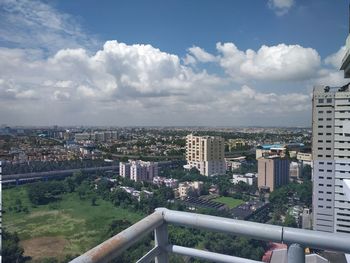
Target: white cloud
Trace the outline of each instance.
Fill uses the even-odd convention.
[[[26,48],[42,49],[51,54],[55,52],[63,47],[67,48],[88,47],[97,47],[97,42],[93,36],[87,36],[73,17],[67,14],[58,12],[54,7],[41,1],[35,0],[23,0],[19,1],[13,0],[2,0],[0,3],[0,41],[11,44],[12,46]]]
[[[268,4],[269,8],[273,9],[276,14],[276,15],[281,16],[285,15],[295,3],[295,1],[293,0],[268,0]]]
[[[317,51],[311,48],[307,48],[297,45],[289,45],[281,44],[274,46],[267,46],[263,45],[256,53],[254,50],[249,49],[244,52],[240,50],[232,43],[217,43],[217,49],[221,54],[219,60],[220,65],[224,68],[227,74],[238,80],[243,79],[274,80],[305,80],[315,75],[320,65],[320,57],[317,52]]]
[[[292,112],[305,112],[311,108],[311,96],[301,93],[287,93],[280,95],[272,92],[268,93],[260,92],[248,86],[244,85],[238,90],[232,91],[226,96],[220,98],[220,103],[221,107],[226,110],[238,113],[242,115],[249,116],[253,114],[272,114],[268,116],[272,116],[276,114],[287,115]]]
[[[338,70],[340,69],[342,60],[344,58],[346,50],[346,48],[347,47],[343,46],[335,53],[330,55],[331,56],[326,57],[324,61],[326,63],[324,64],[330,65],[337,69]]]
[[[195,58],[197,61],[205,63],[206,62],[212,62],[216,61],[216,57],[211,54],[207,52],[203,49],[199,47],[195,46],[192,47],[188,49],[188,50],[191,55],[192,55],[191,57]]]
[[[142,124],[174,125],[179,124],[216,124],[225,125],[225,121],[245,116],[239,123],[254,125],[258,115],[270,111],[269,116],[271,120],[297,112],[307,111],[307,101],[302,93],[285,93],[281,95],[271,92],[266,92],[246,86],[237,89],[237,85],[230,76],[217,76],[202,70],[193,71],[191,67],[182,64],[178,56],[163,52],[149,45],[129,45],[115,41],[107,41],[102,49],[91,55],[84,49],[63,49],[48,58],[31,59],[30,53],[17,49],[0,49],[0,54],[11,59],[1,60],[0,65],[4,70],[0,72],[0,91],[1,111],[0,116],[6,122],[11,123],[7,116],[12,116],[12,120],[21,120],[25,124],[49,123],[82,124],[117,124],[121,125]],[[234,48],[233,43],[218,45],[220,51],[220,61],[230,75],[235,61],[242,66],[247,60],[247,54]],[[243,74],[239,65],[237,73]],[[14,119],[14,112],[18,115]],[[47,108],[51,111],[42,110]]]

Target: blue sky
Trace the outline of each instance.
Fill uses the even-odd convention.
[[[305,0],[165,1],[30,1],[0,0],[0,121],[10,125],[155,125],[262,126],[311,126],[311,94],[313,85],[341,85],[347,83],[339,69],[339,64],[344,53],[344,45],[348,32],[348,1],[318,0]]]
[[[275,45],[281,43],[296,44],[317,49],[321,56],[326,56],[332,53],[341,46],[348,31],[347,17],[348,13],[347,1],[313,0],[296,1],[286,15],[278,16],[267,6],[267,1],[257,0],[229,0],[215,1],[211,0],[175,1],[158,0],[148,1],[130,1],[98,1],[58,1],[55,6],[61,11],[74,15],[88,31],[98,35],[101,40],[117,39],[129,44],[140,43],[147,43],[159,48],[164,51],[173,53],[183,56],[187,48],[193,45],[200,46],[210,52],[215,51],[215,43],[220,42],[234,42],[239,47],[243,49],[251,48],[256,49],[263,45]]]

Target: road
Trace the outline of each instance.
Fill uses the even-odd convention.
[[[86,172],[106,171],[110,170],[114,170],[119,171],[119,165],[115,165],[111,166],[95,167],[87,168],[71,169],[54,171],[40,172],[28,173],[20,174],[2,175],[2,183],[4,184],[17,181],[28,180],[42,178],[58,177],[71,175],[75,172],[81,171]]]

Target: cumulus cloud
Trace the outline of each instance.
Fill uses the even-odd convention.
[[[217,43],[217,50],[220,52],[219,63],[229,75],[236,79],[246,78],[264,80],[304,80],[313,76],[314,76],[321,63],[320,57],[316,50],[311,48],[307,48],[297,45],[289,45],[281,44],[274,46],[267,46],[263,45],[257,52],[253,50],[249,49],[244,52],[237,48],[234,43]]]
[[[177,55],[166,53],[150,45],[129,45],[115,41],[108,41],[94,54],[90,54],[84,49],[63,49],[48,58],[31,59],[31,55],[24,50],[0,48],[0,53],[9,59],[0,61],[0,66],[5,70],[0,72],[0,99],[2,103],[0,116],[7,120],[8,111],[15,112],[21,116],[26,116],[25,121],[51,122],[57,120],[70,124],[74,123],[73,115],[79,124],[101,124],[109,120],[116,124],[161,124],[167,125],[176,124],[198,124],[219,122],[223,126],[226,120],[236,117],[230,115],[241,111],[241,116],[245,115],[247,120],[254,121],[247,116],[272,111],[276,116],[307,109],[301,105],[305,103],[305,95],[284,92],[284,95],[263,92],[247,86],[238,89],[235,80],[230,76],[219,76],[200,70],[193,71],[191,67],[184,65]],[[232,49],[233,44],[220,45],[221,50],[228,49],[221,55],[219,63],[227,62],[227,70],[231,68],[232,56],[242,63],[246,60],[246,53]],[[47,111],[39,110],[40,106],[51,110]],[[13,107],[15,99],[20,103]],[[37,113],[42,117],[39,121],[36,117]]]
[[[45,2],[24,0],[23,1],[3,0],[0,4],[0,46],[0,57],[0,119],[9,124],[60,124],[75,125],[79,124],[112,125],[267,125],[296,123],[303,125],[309,125],[311,98],[305,87],[311,84],[342,83],[342,73],[336,70],[342,55],[343,48],[322,61],[316,50],[296,45],[281,44],[273,46],[262,46],[256,50],[241,50],[233,43],[217,43],[215,55],[210,53],[201,47],[193,46],[189,48],[184,58],[180,59],[177,55],[164,52],[153,46],[145,44],[136,44],[130,45],[114,40],[100,44],[84,31],[70,15],[60,13]],[[269,1],[269,5],[280,15],[286,13],[293,5],[294,1]],[[205,63],[211,63],[215,70],[209,67],[205,70]]]
[[[305,94],[301,93],[286,93],[281,95],[271,92],[261,92],[246,85],[243,85],[239,90],[235,90],[230,92],[227,96],[221,98],[220,103],[221,107],[227,110],[245,115],[250,115],[251,113],[258,114],[280,114],[284,115],[290,111],[296,112],[300,112],[305,111],[311,108],[311,99],[310,95]]]
[[[342,46],[336,53],[332,54],[325,58],[325,64],[330,65],[339,70],[341,66],[342,60],[344,58],[346,51],[346,47],[344,46]]]
[[[293,0],[268,0],[268,4],[269,8],[273,9],[277,16],[282,16],[286,14],[287,14],[290,9],[295,3],[295,1]]]
[[[190,59],[190,60],[191,61],[186,60],[187,64],[193,63],[197,61],[205,63],[208,62],[212,62],[216,61],[216,57],[211,54],[207,52],[203,49],[197,46],[194,46],[188,49],[190,55],[188,55],[187,59]],[[194,58],[194,60],[193,60],[190,58]]]

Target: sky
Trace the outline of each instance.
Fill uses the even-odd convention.
[[[15,125],[81,125],[126,126],[270,126],[311,127],[312,88],[316,85],[340,86],[348,83],[339,69],[345,50],[345,41],[349,31],[348,0],[220,0],[152,0],[148,1],[124,0],[113,1],[81,0],[40,1],[36,0],[0,0],[0,124]]]

